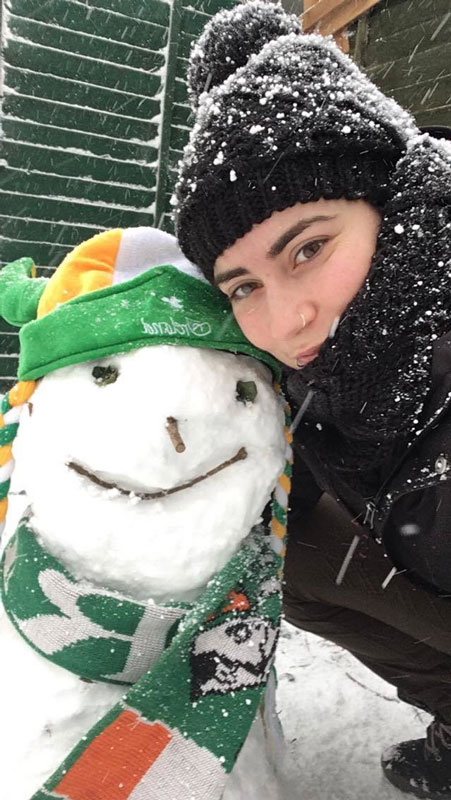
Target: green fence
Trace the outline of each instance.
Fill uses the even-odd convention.
[[[42,274],[48,274],[74,245],[100,231],[113,227],[152,225],[171,230],[170,204],[177,163],[188,138],[190,121],[185,78],[191,42],[198,37],[206,22],[219,8],[233,5],[235,0],[173,0],[172,4],[161,0],[7,0],[2,3],[2,60],[3,64],[2,137],[0,144],[0,265],[24,255],[32,256]],[[3,323],[0,329],[0,391],[9,386],[16,373],[18,342],[16,331]]]

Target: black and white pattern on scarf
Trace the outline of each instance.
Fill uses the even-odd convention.
[[[268,670],[272,662],[279,632],[269,619],[257,617],[248,617],[241,619],[230,620],[200,634],[194,642],[191,654],[191,663],[193,676],[191,694],[193,699],[210,694],[225,694],[229,692],[260,685],[267,677]]]

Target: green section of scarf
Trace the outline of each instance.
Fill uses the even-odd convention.
[[[35,798],[62,796],[52,792],[95,740],[115,720],[131,709],[145,722],[157,721],[171,731],[182,732],[185,740],[209,751],[226,772],[230,772],[248,734],[264,691],[273,660],[281,613],[280,570],[283,560],[274,552],[269,534],[261,527],[254,528],[239,550],[209,584],[196,603],[155,605],[137,602],[118,593],[103,590],[88,582],[75,579],[59,561],[44,549],[25,518],[5,550],[2,566],[2,592],[6,613],[21,635],[38,651],[53,662],[85,678],[131,685],[122,699],[80,742]]]

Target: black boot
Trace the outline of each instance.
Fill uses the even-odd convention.
[[[382,768],[386,777],[394,786],[419,798],[430,798],[434,800],[451,800],[451,725],[446,725],[436,719],[428,726],[426,739],[410,740],[390,747],[382,754]]]

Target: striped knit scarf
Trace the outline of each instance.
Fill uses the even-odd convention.
[[[276,500],[271,534],[257,526],[195,603],[153,605],[133,600],[76,578],[54,557],[43,548],[25,517],[5,551],[2,567],[3,604],[12,623],[31,646],[48,659],[84,678],[129,685],[123,697],[82,739],[31,800],[88,800],[143,800],[155,797],[173,800],[219,800],[224,791],[226,779],[249,732],[265,690],[277,641],[281,609],[280,579],[282,559],[274,546],[285,526],[285,511]],[[289,482],[289,463],[283,477]]]

